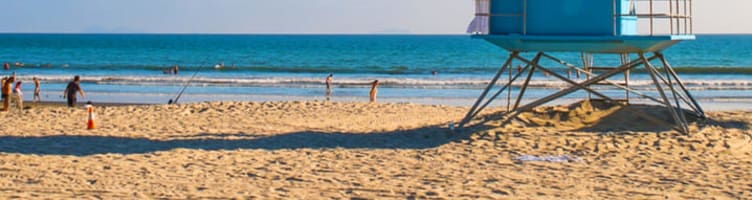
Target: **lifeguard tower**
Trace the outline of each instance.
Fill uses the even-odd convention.
[[[476,16],[467,31],[475,38],[483,39],[510,52],[509,56],[460,124],[462,128],[506,90],[510,107],[503,117],[512,121],[519,113],[547,103],[580,90],[586,90],[590,95],[608,102],[627,105],[632,94],[665,106],[676,124],[676,129],[684,133],[688,132],[686,114],[692,114],[700,118],[705,118],[704,112],[661,52],[679,42],[696,39],[692,31],[692,0],[476,0]],[[569,87],[524,105],[520,105],[531,80],[536,72],[543,72],[569,84]],[[645,68],[658,92],[651,92],[653,96],[630,87],[629,82],[630,71],[641,66]],[[542,66],[544,58],[564,68],[586,74],[584,80],[577,81],[558,73],[551,66]],[[608,85],[625,91],[624,98],[618,99],[604,95],[595,89],[601,85]],[[579,52],[581,65],[574,64],[553,56],[549,52]],[[618,64],[610,66],[595,66],[594,54],[613,56]],[[516,99],[512,104],[511,92],[513,84],[519,87]],[[520,70],[512,70],[514,62],[521,62],[525,67]],[[624,80],[619,82],[609,79],[618,75],[624,75]],[[522,55],[526,52],[532,52],[536,55],[530,59]],[[526,77],[521,84],[515,82],[524,73]],[[502,83],[497,84],[506,73],[509,78]],[[497,85],[501,87],[492,95],[488,96]]]

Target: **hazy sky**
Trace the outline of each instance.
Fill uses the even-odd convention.
[[[125,33],[381,33],[452,34],[463,33],[474,13],[473,0],[0,0],[0,32],[110,33],[114,32]],[[694,0],[695,33],[752,33],[752,12],[747,12],[752,6],[751,0]]]

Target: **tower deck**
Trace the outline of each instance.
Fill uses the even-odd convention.
[[[474,38],[483,39],[493,44],[503,48],[511,52],[515,51],[526,52],[536,52],[540,51],[547,52],[576,52],[599,53],[628,53],[651,52],[659,52],[670,47],[679,42],[696,39],[694,35],[676,35],[654,36],[645,35],[623,36],[543,36],[521,35],[473,35]]]

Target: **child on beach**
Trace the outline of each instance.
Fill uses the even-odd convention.
[[[38,78],[37,77],[33,77],[33,79],[35,86],[33,100],[34,104],[35,103],[39,101],[41,101],[40,90],[41,92],[40,86],[40,82]]]
[[[22,85],[22,81],[18,81],[13,91],[13,93],[15,93],[16,104],[17,104],[20,110],[23,110],[23,95],[21,87]]]
[[[378,80],[374,80],[373,84],[372,82],[372,87],[370,93],[370,101],[371,103],[375,103],[377,94],[378,92],[379,81]]]
[[[76,92],[80,93],[82,98],[86,98],[85,93],[81,87],[80,84],[80,76],[76,75],[78,76],[75,76],[73,81],[68,84],[64,92],[64,98],[67,98],[67,103],[69,107],[75,107],[75,106],[77,99]]]

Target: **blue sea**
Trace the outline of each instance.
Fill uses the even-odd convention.
[[[367,101],[371,81],[378,80],[382,83],[379,96],[383,101],[467,105],[476,98],[508,56],[508,52],[479,39],[473,39],[466,35],[203,35],[135,34],[0,34],[0,62],[12,64],[10,71],[0,71],[4,76],[14,72],[24,81],[25,98],[30,100],[33,89],[32,76],[42,79],[42,98],[47,101],[62,101],[61,95],[65,85],[75,75],[82,75],[82,86],[89,96],[88,100],[97,102],[164,103],[176,98],[184,86],[188,85],[180,98],[180,102],[192,102],[218,100],[257,101],[301,100],[325,100],[324,80],[329,73],[333,73],[335,82],[333,101]],[[696,97],[706,101],[722,99],[752,99],[752,35],[699,35],[696,40],[679,43],[664,53]],[[527,99],[541,97],[568,85],[552,77],[537,73],[532,82]],[[642,70],[635,70],[630,85],[651,93],[652,81]],[[615,55],[596,56],[596,66],[618,66],[619,58]],[[558,57],[575,64],[581,64],[580,53],[556,53]],[[543,66],[550,66],[563,75],[567,74],[566,67],[545,60]],[[179,64],[179,75],[164,74],[164,70]],[[606,94],[623,95],[622,91],[602,87]],[[588,94],[581,92],[566,96],[571,99],[583,98]]]

